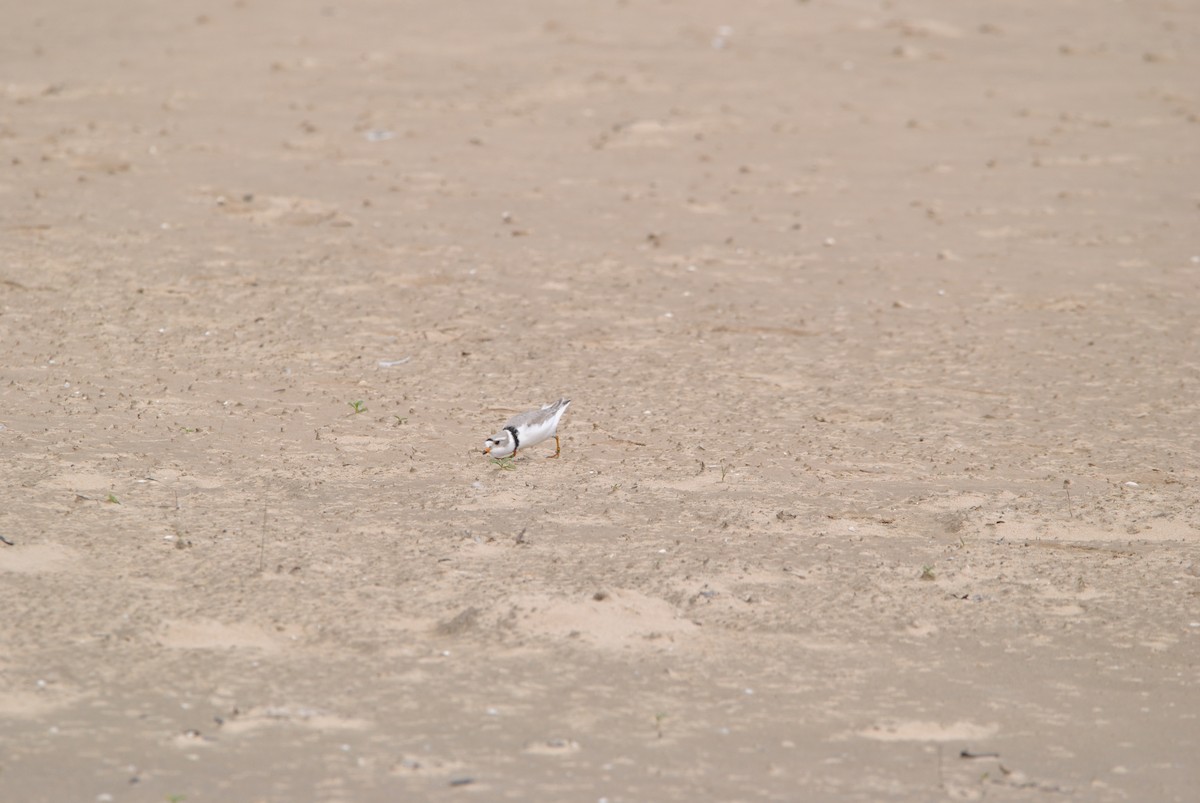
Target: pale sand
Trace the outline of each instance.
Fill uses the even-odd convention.
[[[29,801],[687,800],[1193,800],[1200,775],[1200,16],[1184,2],[797,2],[443,3],[117,2],[5,3],[0,80],[0,480],[4,488],[0,551],[0,800]],[[480,456],[480,443],[511,413],[568,395],[559,461],[543,443],[503,471]]]

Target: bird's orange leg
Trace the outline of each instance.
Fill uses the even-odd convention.
[[[561,448],[559,438],[556,434],[554,437],[556,444],[556,450],[554,454],[546,457],[547,459],[558,458],[561,452]]]

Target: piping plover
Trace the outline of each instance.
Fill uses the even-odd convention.
[[[556,444],[556,452],[548,457],[558,458],[562,449],[556,431],[559,421],[571,403],[570,399],[561,399],[539,409],[519,414],[510,419],[498,433],[485,440],[483,453],[494,458],[515,457],[518,449],[532,446],[553,437]]]

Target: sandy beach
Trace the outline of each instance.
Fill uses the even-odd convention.
[[[0,70],[0,483],[0,800],[9,801],[810,801],[1191,801],[1200,783],[1200,10],[1191,2],[650,0],[579,3],[66,0],[51,4],[3,3]],[[568,397],[557,461],[552,440],[495,463],[481,446],[512,414]]]

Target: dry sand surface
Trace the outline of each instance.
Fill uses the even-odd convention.
[[[1197,800],[1200,776],[1200,5],[1188,0],[859,1],[381,2],[7,0],[0,11],[0,482],[0,723],[0,801],[204,801]],[[509,415],[568,396],[559,461],[546,443],[501,466],[479,450]]]

